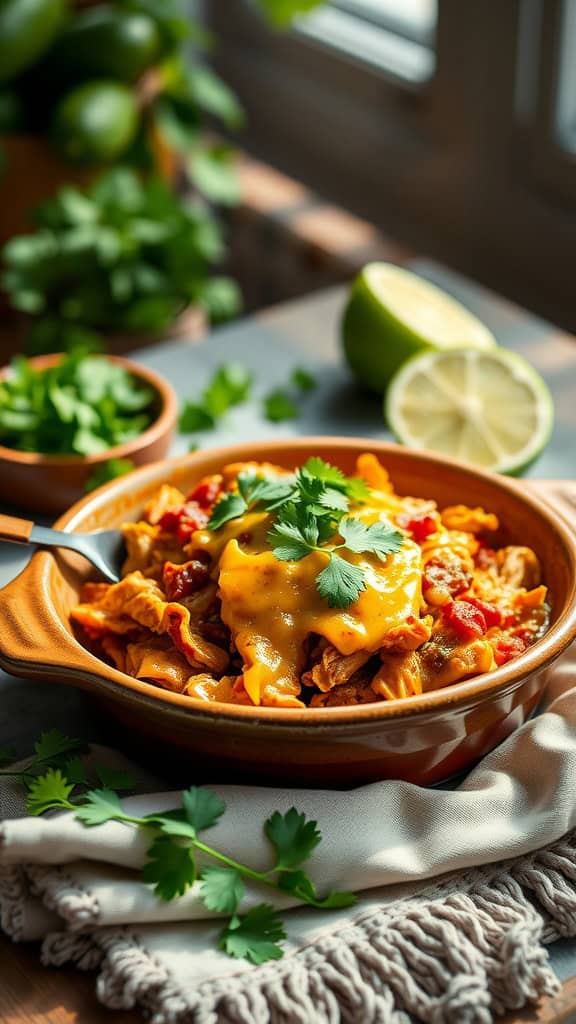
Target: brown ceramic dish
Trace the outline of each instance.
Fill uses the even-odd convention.
[[[130,459],[138,466],[161,459],[167,454],[173,435],[177,416],[177,399],[171,385],[157,373],[135,362],[119,357],[106,357],[152,387],[156,395],[156,418],[149,428],[133,440],[95,455],[85,456],[61,456],[24,452],[0,445],[0,500],[21,508],[44,514],[59,514],[84,495],[85,483],[99,465],[112,458]],[[38,369],[47,368],[59,360],[59,354],[32,358],[31,365]],[[9,373],[9,366],[0,370],[0,381]]]
[[[499,515],[508,542],[526,544],[538,553],[550,594],[552,617],[549,632],[517,659],[488,674],[446,688],[407,699],[356,706],[310,709],[257,708],[200,702],[129,677],[99,660],[80,645],[69,624],[69,609],[76,601],[80,581],[90,576],[90,569],[73,555],[37,553],[20,576],[0,592],[0,666],[12,673],[69,683],[87,691],[131,734],[138,733],[157,757],[164,748],[196,761],[201,779],[207,781],[216,774],[233,782],[249,776],[257,781],[316,786],[347,785],[390,776],[429,785],[463,771],[517,728],[533,711],[542,692],[550,664],[576,636],[576,541],[564,521],[524,484],[489,474],[461,463],[375,441],[351,439],[301,438],[205,451],[145,467],[100,489],[70,510],[56,525],[65,530],[88,531],[138,518],[144,504],[162,482],[171,481],[185,489],[202,476],[218,470],[224,463],[244,458],[277,462],[289,468],[302,463],[313,452],[351,473],[357,453],[376,451],[390,472],[399,493],[434,497],[441,506],[461,501],[489,509]]]

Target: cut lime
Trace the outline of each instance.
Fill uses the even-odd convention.
[[[342,321],[342,336],[346,358],[357,379],[367,387],[382,394],[393,375],[408,358],[422,350],[435,349],[469,348],[484,350],[493,348],[497,343],[488,328],[461,304],[434,285],[405,269],[386,263],[372,263],[365,266],[353,283]]]
[[[518,475],[533,462],[548,442],[553,424],[553,403],[546,384],[530,364],[516,354],[500,348],[484,352],[468,348],[454,351],[429,351],[413,357],[397,372],[390,384],[385,404],[385,415],[391,430],[401,442],[411,447],[421,447],[466,460],[493,471]]]

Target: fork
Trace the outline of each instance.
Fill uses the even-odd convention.
[[[75,534],[44,527],[27,520],[0,514],[0,540],[35,545],[43,548],[62,547],[75,551],[90,561],[105,579],[112,584],[119,581],[122,562],[125,556],[123,536],[119,530],[100,530],[87,534]]]

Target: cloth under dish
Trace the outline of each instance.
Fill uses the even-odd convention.
[[[215,948],[220,922],[206,911],[194,888],[178,901],[163,903],[137,878],[149,841],[129,825],[113,822],[87,830],[66,812],[46,819],[23,817],[22,795],[7,779],[0,790],[0,908],[2,929],[15,941],[39,940],[43,962],[95,969],[98,998],[111,1009],[138,1008],[156,1024],[328,1024],[357,1021],[385,1024],[490,1024],[497,1015],[554,992],[558,984],[548,964],[545,944],[576,932],[576,722],[576,650],[572,649],[552,670],[546,709],[490,754],[460,784],[448,789],[427,789],[391,780],[344,792],[215,786],[228,805],[223,819],[210,832],[210,841],[233,857],[262,869],[270,864],[260,825],[273,810],[294,806],[319,822],[323,838],[310,863],[310,873],[322,892],[333,886],[359,892],[358,904],[346,910],[322,912],[300,907],[286,910],[287,941],[283,960],[256,966],[230,958]],[[145,775],[140,780],[144,794],[123,800],[124,807],[140,815],[181,804],[179,793],[162,793],[157,780]],[[256,887],[248,890],[243,910],[264,898]],[[107,751],[109,764],[127,764],[118,754]],[[276,905],[290,909],[289,898],[279,897]]]

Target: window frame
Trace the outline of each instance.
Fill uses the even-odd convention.
[[[272,33],[242,0],[210,0],[209,15],[218,43],[214,65],[240,96],[247,109],[247,125],[240,141],[249,152],[306,184],[326,199],[372,221],[386,234],[479,280],[571,329],[576,329],[571,269],[576,261],[576,234],[557,190],[559,175],[549,182],[537,149],[546,130],[545,92],[519,112],[518,76],[526,66],[517,53],[524,15],[536,6],[547,24],[540,51],[527,62],[533,87],[550,78],[552,8],[559,9],[560,0],[507,0],[506,4],[490,4],[483,0],[439,0],[436,33],[436,69],[433,78],[419,87],[335,53],[294,32]]]

